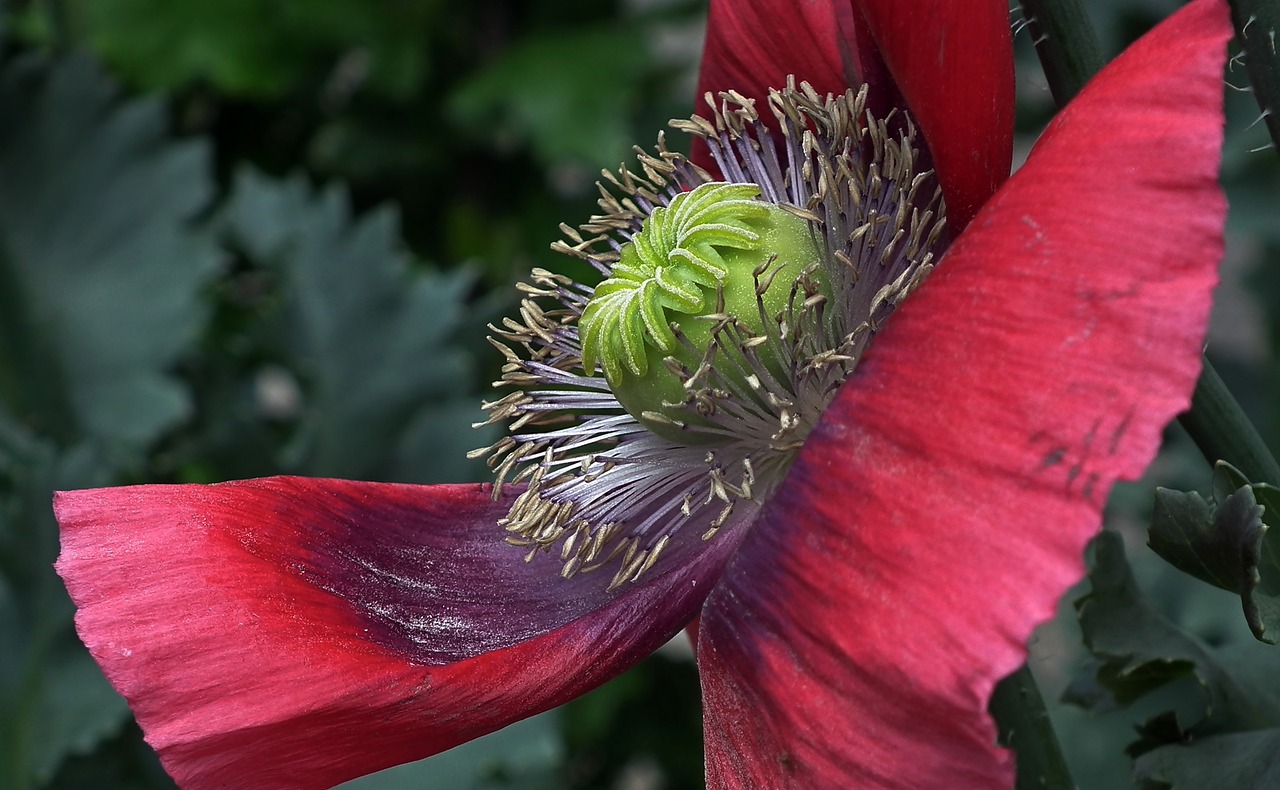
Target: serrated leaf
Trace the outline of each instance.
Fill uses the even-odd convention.
[[[1180,722],[1176,711],[1164,711],[1135,726],[1135,730],[1139,738],[1124,749],[1127,756],[1135,759],[1155,749],[1171,744],[1179,744],[1185,742],[1188,738],[1186,731]]]
[[[168,137],[164,106],[156,101],[119,101],[116,86],[82,58],[53,65],[29,59],[4,69],[0,82],[0,214],[0,400],[18,420],[65,445],[85,436],[130,449],[141,447],[183,418],[190,406],[187,391],[167,371],[195,339],[206,317],[199,292],[215,273],[218,253],[210,236],[192,225],[193,216],[209,202],[212,187],[207,143],[197,140],[177,142]]]
[[[1273,633],[1280,631],[1280,488],[1266,483],[1252,483],[1238,470],[1224,462],[1219,462],[1215,471],[1215,479],[1221,476],[1230,485],[1242,487],[1247,486],[1262,509],[1262,521],[1266,530],[1262,539],[1255,573],[1257,580],[1251,596],[1252,604],[1256,607],[1259,626],[1253,631],[1258,638],[1273,644],[1277,641],[1274,637],[1264,638],[1265,629],[1271,628]]]
[[[1124,707],[1177,679],[1190,679],[1199,691],[1198,720],[1190,721],[1187,726],[1199,733],[1254,728],[1280,722],[1280,709],[1271,698],[1254,694],[1217,655],[1166,618],[1147,601],[1135,581],[1124,556],[1123,541],[1116,533],[1104,532],[1094,541],[1094,565],[1090,572],[1091,592],[1075,602],[1086,646],[1100,662],[1091,681],[1076,687],[1093,693],[1074,693],[1067,701],[1094,710]]]
[[[13,425],[0,414],[0,686],[0,787],[26,788],[45,783],[69,755],[90,751],[100,740],[118,731],[129,715],[124,700],[114,692],[87,651],[72,634],[72,605],[52,566],[58,549],[57,532],[49,502],[53,489],[102,485],[110,481],[110,468],[99,454],[84,444],[65,452]]]
[[[343,193],[335,188],[316,193],[300,179],[277,183],[247,171],[236,179],[234,194],[222,220],[225,233],[255,263],[276,274],[282,303],[266,339],[301,381],[300,433],[286,462],[297,472],[345,477],[422,480],[458,479],[467,474],[462,449],[483,442],[469,427],[476,416],[472,361],[453,341],[467,316],[465,296],[472,280],[466,273],[429,273],[416,269],[399,243],[397,214],[385,208],[355,219]],[[434,421],[434,442],[423,442],[417,426]],[[457,455],[443,456],[440,448],[458,447]],[[439,424],[440,415],[459,417],[450,424]]]
[[[109,684],[99,667],[83,646],[76,644],[52,651],[42,658],[39,704],[33,712],[30,723],[31,764],[33,775],[42,782],[52,777],[64,759],[71,754],[88,754],[104,739],[117,733],[130,716],[126,701]]]
[[[1280,729],[1273,728],[1256,731],[1220,735],[1197,739],[1190,743],[1164,746],[1142,755],[1135,764],[1135,780],[1147,783],[1147,787],[1175,790],[1204,790],[1208,788],[1230,788],[1234,790],[1274,790],[1280,775]]]
[[[1199,493],[1157,488],[1148,544],[1157,554],[1179,569],[1208,583],[1238,594],[1246,594],[1257,583],[1251,571],[1256,565],[1265,528],[1261,518],[1262,508],[1258,506],[1249,488],[1245,487],[1229,495],[1216,506],[1208,502]]]
[[[1256,639],[1274,644],[1280,629],[1280,529],[1270,529],[1280,514],[1280,490],[1266,484],[1252,484],[1234,467],[1221,461],[1215,466],[1212,504],[1196,493],[1157,489],[1154,512],[1149,530],[1149,545],[1161,557],[1184,572],[1240,596],[1246,620]]]

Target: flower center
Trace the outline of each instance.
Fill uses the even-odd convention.
[[[768,98],[781,141],[762,123],[751,100],[723,93],[711,116],[671,124],[705,141],[726,182],[719,182],[659,141],[655,155],[640,155],[640,173],[608,173],[599,214],[552,247],[589,263],[602,277],[595,287],[539,268],[524,285],[519,315],[492,328],[505,359],[500,385],[513,391],[485,406],[491,423],[506,424],[507,435],[477,452],[496,472],[495,497],[508,482],[525,486],[501,524],[530,561],[556,549],[565,576],[612,567],[611,590],[657,570],[660,555],[672,562],[687,560],[722,529],[745,529],[749,518],[730,519],[736,507],[761,505],[782,482],[797,452],[883,322],[932,269],[945,226],[940,194],[931,171],[917,172],[913,127],[902,118],[894,128],[865,114],[866,91],[822,98],[807,85],[791,85]]]
[[[753,337],[778,336],[793,285],[804,273],[819,270],[823,253],[807,221],[779,207],[756,199],[761,191],[758,185],[709,182],[674,197],[668,206],[655,208],[643,222],[642,229],[622,249],[609,277],[596,287],[578,322],[584,369],[601,368],[613,394],[625,410],[654,433],[681,444],[702,444],[725,438],[704,429],[708,423],[686,407],[695,396],[684,387],[691,377],[682,372],[713,364],[718,322],[728,319]],[[788,377],[775,345],[761,344],[759,363],[778,380]],[[733,368],[728,373],[739,387],[745,385],[749,371]]]

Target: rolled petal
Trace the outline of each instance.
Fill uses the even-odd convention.
[[[934,273],[888,323],[814,432],[702,612],[698,651],[705,697],[708,783],[715,787],[1010,787],[1013,769],[985,709],[994,683],[1024,661],[1033,626],[1051,616],[1059,596],[1082,575],[1082,549],[1097,530],[1111,483],[1139,475],[1156,452],[1164,425],[1190,401],[1221,252],[1225,203],[1216,179],[1221,143],[1224,45],[1231,33],[1223,1],[1197,0],[1161,25],[1107,68],[1054,123],[1026,164],[980,212]]]
[[[775,0],[712,0],[697,95],[733,90],[756,100],[761,111],[769,89],[785,87],[788,74],[812,84],[820,93],[838,93],[865,82],[871,87],[870,106],[882,118],[896,108],[907,108],[920,127],[928,148],[926,158],[937,170],[948,207],[948,220],[954,230],[961,230],[1008,175],[1013,151],[1014,73],[1008,4],[997,0],[931,0],[925,3],[904,3],[897,0],[832,0],[798,3]],[[703,167],[712,167],[704,145],[695,140],[694,159]]]
[[[795,3],[788,0],[711,0],[697,93],[697,112],[706,112],[702,97],[733,91],[755,100],[758,111],[769,120],[766,101],[770,89],[786,87],[788,75],[809,83],[821,93],[839,94],[865,80],[877,86],[876,100],[892,102],[897,98],[865,25],[859,25],[849,2],[826,1]],[[692,157],[698,165],[715,171],[704,141],[694,139]]]
[[[510,495],[495,502],[487,485],[411,486],[293,478],[275,478],[205,486],[145,486],[60,493],[54,507],[63,529],[63,549],[57,565],[77,606],[77,630],[118,690],[126,696],[167,770],[185,788],[326,788],[353,777],[435,753],[567,700],[614,676],[686,625],[721,570],[734,540],[708,543],[693,561],[664,563],[640,584],[606,594],[609,574],[584,574],[562,580],[556,558],[543,555],[526,564],[521,550],[505,544],[498,520],[511,505]]]
[[[785,87],[788,74],[809,82],[820,92],[843,93],[847,87],[860,83],[861,66],[856,62],[858,33],[850,3],[830,1],[794,3],[787,0],[711,0],[708,16],[708,24],[699,78],[698,101],[706,94],[732,90],[757,100],[757,107],[763,110],[769,89]]]
[[[1015,86],[1009,6],[1007,0],[926,0],[920,3],[897,0],[853,0],[861,27],[867,28],[893,81],[923,133],[947,203],[948,221],[954,232],[961,231],[1009,174],[1012,155]]]

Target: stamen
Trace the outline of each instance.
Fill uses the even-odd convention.
[[[786,89],[770,93],[767,105],[782,139],[764,127],[753,101],[733,92],[706,97],[711,115],[672,123],[671,127],[704,140],[727,183],[719,183],[666,145],[662,135],[653,153],[639,152],[638,169],[603,173],[599,213],[577,229],[566,226],[553,249],[589,263],[603,278],[595,287],[537,268],[523,285],[518,315],[489,328],[504,363],[498,386],[516,389],[484,405],[488,424],[505,424],[508,434],[470,457],[486,457],[496,476],[495,496],[510,482],[526,486],[502,521],[510,543],[527,549],[526,558],[557,550],[564,577],[612,566],[611,590],[633,582],[694,542],[712,540],[728,524],[737,502],[764,503],[780,483],[806,438],[885,320],[931,271],[945,231],[944,207],[932,172],[918,172],[913,127],[908,118],[875,119],[866,110],[866,89],[832,98],[789,79]],[[759,219],[778,209],[801,224],[817,259],[794,268],[775,253],[750,266],[745,302],[733,302],[726,293],[730,254],[760,244]],[[629,407],[618,382],[643,374],[667,377],[675,384],[658,401]]]

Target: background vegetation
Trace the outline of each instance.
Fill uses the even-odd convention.
[[[171,788],[127,711],[73,635],[70,604],[51,567],[58,543],[48,503],[52,489],[157,481],[210,481],[282,473],[421,482],[484,478],[463,452],[488,442],[469,426],[497,365],[483,327],[514,305],[513,282],[533,266],[564,266],[548,249],[561,221],[576,224],[592,212],[597,170],[623,162],[633,144],[650,145],[668,118],[690,113],[705,8],[688,0],[490,0],[471,4],[423,0],[0,0],[0,788]],[[1171,620],[1168,641],[1148,647],[1180,683],[1122,691],[1098,683],[1071,606],[1034,641],[1033,667],[1054,700],[1071,684],[1074,706],[1053,704],[1054,717],[1082,787],[1129,787],[1133,725],[1173,707],[1181,725],[1143,735],[1154,744],[1180,739],[1206,713],[1206,673],[1248,689],[1251,675],[1277,667],[1273,649],[1251,642],[1236,600],[1173,571],[1141,547],[1152,495],[1149,483],[1120,490],[1111,507],[1144,589],[1121,592]],[[675,646],[581,701],[441,756],[352,783],[350,787],[692,788],[701,786],[701,726],[696,675],[688,654]],[[1280,173],[1250,96],[1233,93],[1224,175],[1233,199],[1230,254],[1209,350],[1275,448],[1280,446],[1276,364],[1280,330]],[[1173,0],[1095,0],[1089,8],[1109,56],[1177,6]],[[1020,146],[1025,150],[1054,108],[1024,31],[1020,33]],[[1152,478],[1164,485],[1207,488],[1208,470],[1176,428]],[[1110,552],[1104,572],[1123,579],[1124,561]],[[1089,634],[1095,649],[1114,636],[1103,629]],[[1186,643],[1208,651],[1187,659]]]

